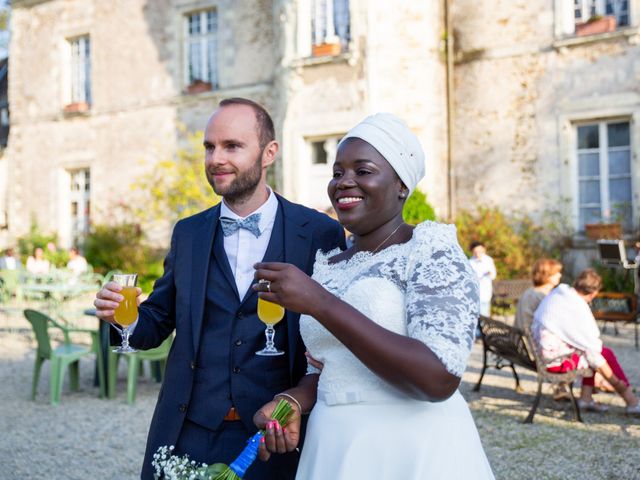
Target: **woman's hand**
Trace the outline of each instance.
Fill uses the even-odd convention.
[[[299,313],[310,314],[314,311],[314,307],[320,304],[331,295],[319,284],[313,280],[305,273],[293,265],[285,263],[269,262],[271,263],[258,263],[253,266],[256,270],[255,277],[258,282],[251,287],[259,293],[260,298],[280,305],[289,310]]]
[[[276,398],[259,409],[253,417],[254,424],[260,429],[265,430],[265,434],[259,446],[259,458],[263,461],[269,460],[271,453],[284,453],[292,451],[297,447],[300,436],[301,413],[293,402],[289,402],[293,409],[293,412],[286,426],[281,426],[277,421],[270,419],[280,399],[276,395]]]

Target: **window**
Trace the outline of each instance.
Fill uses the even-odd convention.
[[[82,36],[69,40],[71,55],[71,89],[70,96],[71,104],[78,104],[91,105],[91,72],[90,49],[90,40],[89,36]]]
[[[314,56],[327,55],[335,55],[347,50],[350,37],[350,23],[349,0],[313,0],[311,21],[313,53]]]
[[[577,141],[579,230],[584,231],[584,224],[613,221],[620,221],[626,231],[633,227],[632,216],[631,147],[630,136],[630,123],[625,122],[603,122],[577,126]]]
[[[218,19],[216,10],[210,9],[186,15],[186,42],[185,49],[187,61],[185,78],[189,93],[198,93],[202,91],[210,90],[218,85],[217,44]]]
[[[77,244],[81,242],[89,231],[90,219],[90,195],[91,191],[90,176],[90,169],[78,169],[69,172],[70,184],[70,194],[71,236],[72,244]]]
[[[574,0],[574,16],[576,24],[584,23],[597,16],[613,16],[616,20],[616,26],[620,27],[629,25],[629,0]]]

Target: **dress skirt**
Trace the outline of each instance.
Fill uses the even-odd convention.
[[[457,390],[447,401],[435,403],[401,399],[383,402],[329,405],[319,400],[311,413],[296,480],[428,480],[475,480],[494,479],[471,414],[463,398]]]

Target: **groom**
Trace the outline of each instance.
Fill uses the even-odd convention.
[[[261,261],[288,262],[311,274],[316,251],[344,247],[343,227],[325,215],[288,201],[273,192],[266,184],[266,170],[275,160],[278,149],[272,120],[266,110],[255,102],[240,98],[222,100],[207,123],[204,140],[206,176],[214,191],[224,199],[220,204],[177,223],[173,232],[170,250],[165,260],[163,276],[155,283],[153,293],[139,306],[139,317],[129,343],[136,349],[155,348],[174,331],[176,335],[168,359],[164,380],[150,427],[141,478],[145,480],[153,478],[152,456],[160,446],[175,446],[174,454],[185,455],[198,462],[230,464],[243,449],[247,439],[256,431],[252,419],[255,412],[277,394],[297,384],[306,372],[305,348],[298,331],[299,315],[288,311],[285,319],[276,325],[275,347],[286,352],[283,356],[267,357],[254,354],[265,344],[264,326],[257,318],[257,295],[250,287],[254,280],[254,264]],[[244,478],[251,480],[294,479],[299,454],[295,451],[265,462],[255,462]],[[113,312],[122,298],[117,284],[109,283],[96,295],[97,316],[108,322],[113,322]]]

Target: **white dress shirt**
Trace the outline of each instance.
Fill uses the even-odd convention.
[[[254,281],[254,264],[262,261],[269,243],[278,207],[278,201],[273,191],[269,188],[269,196],[266,202],[252,213],[261,213],[259,225],[260,235],[257,239],[249,230],[241,228],[232,234],[224,238],[224,247],[236,284],[241,301]],[[235,214],[223,201],[221,203],[220,215],[235,219],[247,218]],[[128,327],[131,335],[134,331],[138,321],[137,317],[135,322]]]
[[[238,293],[242,301],[247,291],[254,282],[254,264],[262,261],[269,243],[278,207],[278,201],[273,191],[269,188],[269,197],[264,204],[252,213],[261,213],[260,223],[259,221],[260,236],[256,238],[254,234],[245,229],[241,228],[232,234],[224,237],[224,246],[231,270],[234,276]],[[223,200],[221,204],[220,216],[235,219],[245,219],[232,211]]]
[[[471,257],[470,260],[471,265],[477,276],[479,281],[479,294],[481,302],[487,302],[491,301],[492,295],[492,281],[497,277],[496,268],[493,259],[488,255],[485,254],[480,257]]]

